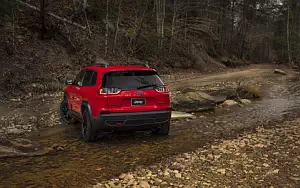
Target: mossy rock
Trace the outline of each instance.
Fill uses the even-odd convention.
[[[175,96],[172,103],[173,110],[185,112],[196,112],[214,109],[217,103],[212,96],[202,92],[193,90],[193,89],[186,88]]]
[[[262,97],[262,94],[259,88],[259,87],[243,86],[236,88],[238,98],[249,99],[257,99]]]

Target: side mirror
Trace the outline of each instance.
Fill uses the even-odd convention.
[[[73,82],[73,80],[71,80],[67,79],[65,83],[67,85],[71,85]]]

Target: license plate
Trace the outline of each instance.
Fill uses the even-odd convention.
[[[144,106],[146,103],[146,99],[133,99],[135,98],[131,99],[131,105],[134,106]]]

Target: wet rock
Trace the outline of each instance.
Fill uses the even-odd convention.
[[[22,152],[21,151],[14,148],[9,147],[0,145],[0,159],[1,157],[14,156],[21,156],[26,154]]]
[[[215,108],[216,104],[212,96],[209,95],[199,91],[194,91],[196,92],[178,93],[172,100],[172,106],[175,111],[190,112],[198,112],[207,110],[211,110]]]
[[[48,149],[43,147],[36,143],[34,143],[29,140],[20,138],[12,140],[4,139],[0,139],[0,158],[9,157],[28,156],[37,156],[44,155],[50,152]]]
[[[238,105],[238,102],[237,102],[233,100],[227,100],[222,104],[225,106],[234,106]]]
[[[275,69],[274,72],[276,74],[286,75],[288,74],[284,71],[279,69]]]
[[[22,129],[14,128],[10,128],[8,129],[7,130],[7,134],[20,134],[24,131]]]
[[[247,99],[241,99],[238,101],[242,104],[247,105],[251,104],[251,101]]]
[[[174,119],[189,118],[194,118],[195,116],[189,113],[174,111],[172,111],[172,117],[170,118]]]

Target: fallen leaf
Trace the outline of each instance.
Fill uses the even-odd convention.
[[[279,173],[279,169],[275,169],[273,172],[274,174],[278,174]]]
[[[98,168],[94,170],[98,171],[101,171],[103,169],[101,168]]]

